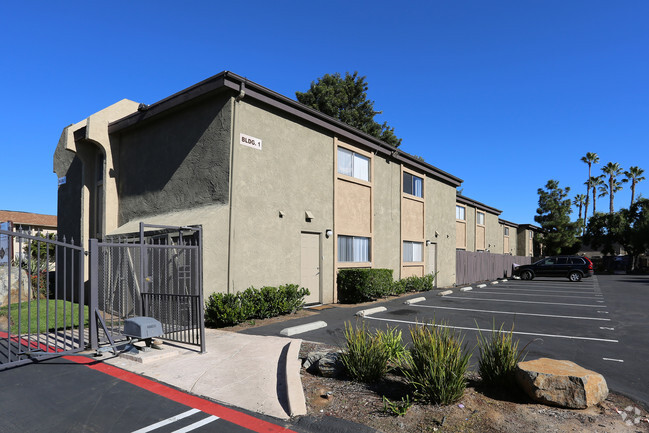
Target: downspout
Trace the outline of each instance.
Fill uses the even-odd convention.
[[[235,140],[236,121],[236,109],[237,103],[243,99],[245,95],[245,82],[240,83],[240,92],[234,99],[232,107],[231,139],[230,158],[229,183],[229,196],[228,200],[229,204],[229,217],[228,226],[229,230],[228,237],[228,253],[227,276],[227,293],[230,293],[231,289],[231,276],[232,272],[231,268],[232,262],[232,246],[234,245],[233,232],[233,181]]]

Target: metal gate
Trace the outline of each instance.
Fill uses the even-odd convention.
[[[138,316],[150,316],[161,322],[164,334],[163,339],[200,346],[201,352],[205,352],[202,277],[201,233],[200,227],[175,227],[141,224],[139,234],[108,239],[102,243],[91,239],[90,246],[91,293],[97,296],[91,296],[91,344],[94,349],[100,344],[98,331],[102,321],[106,331],[114,341],[123,339],[123,323],[125,319]]]
[[[75,246],[72,240],[68,243],[65,238],[60,241],[53,235],[32,234],[11,230],[6,224],[0,227],[0,370],[13,366],[47,358],[78,352],[85,348],[84,327],[88,317],[88,309],[84,305],[84,252],[81,246]]]

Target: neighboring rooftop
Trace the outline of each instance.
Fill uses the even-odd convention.
[[[497,215],[499,215],[503,212],[501,210],[494,208],[485,204],[469,198],[459,194],[457,194],[457,202],[474,207],[481,210]]]
[[[26,225],[56,228],[57,226],[57,215],[52,215],[40,214],[16,211],[12,211],[0,210],[0,222],[11,222],[15,225]]]

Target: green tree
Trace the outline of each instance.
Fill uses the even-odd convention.
[[[585,207],[584,220],[587,221],[587,217],[589,202],[589,195],[591,186],[589,184],[591,177],[591,170],[592,164],[599,163],[599,158],[597,154],[592,152],[589,152],[580,160],[588,165],[588,180],[586,181],[587,191],[585,202]]]
[[[577,207],[578,209],[578,219],[582,220],[582,210],[585,203],[586,196],[582,194],[577,194],[573,199],[573,205]]]
[[[570,214],[572,211],[570,198],[567,198],[570,191],[569,186],[564,189],[559,187],[559,182],[555,180],[549,180],[544,189],[538,189],[539,201],[539,206],[537,210],[537,214],[534,218],[544,231],[543,240],[546,255],[569,254],[576,252],[579,247],[579,239],[577,238],[580,226],[579,222],[570,222]]]
[[[327,74],[312,83],[309,89],[305,92],[296,92],[296,97],[299,102],[337,119],[372,136],[377,138],[397,148],[403,141],[394,134],[394,128],[388,126],[386,122],[379,124],[374,120],[374,116],[381,113],[374,110],[374,101],[368,100],[367,95],[368,86],[365,76],[359,76],[357,71],[352,74],[346,71],[344,79],[339,73]]]
[[[649,199],[641,198],[631,205],[629,209],[623,209],[619,212],[624,216],[625,226],[624,231],[622,235],[621,242],[628,255],[631,256],[631,270],[635,270],[638,259],[641,254],[646,254],[649,250]]]
[[[626,182],[626,178],[621,182],[617,181],[617,177],[623,173],[623,169],[620,167],[619,163],[608,162],[606,166],[602,167],[602,171],[608,176],[608,183],[604,189],[607,193],[609,197],[609,212],[611,215],[614,211],[614,195],[622,189],[621,183]]]
[[[628,169],[630,170],[623,172],[627,179],[627,181],[631,183],[631,202],[630,206],[632,206],[634,201],[635,195],[635,188],[638,182],[645,180],[645,177],[643,176],[644,170],[636,166],[633,166]]]
[[[594,215],[590,218],[589,223],[583,238],[584,242],[594,249],[599,250],[605,255],[613,255],[615,251],[613,247],[616,242],[622,244],[622,236],[625,230],[625,219],[623,213],[617,212],[607,214],[601,213]]]
[[[593,215],[595,215],[596,211],[596,207],[597,189],[604,185],[604,177],[605,176],[601,175],[599,176],[591,177],[589,181],[590,187],[592,188],[593,210]],[[600,197],[602,196],[601,194]]]

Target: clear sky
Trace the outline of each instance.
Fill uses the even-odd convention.
[[[649,1],[643,0],[602,1],[598,0],[485,0],[408,2],[298,1],[141,1],[4,1],[0,6],[0,209],[56,214],[57,177],[52,170],[52,156],[63,128],[123,98],[150,104],[227,69],[289,97],[307,89],[311,81],[327,73],[357,71],[368,78],[370,98],[383,113],[375,120],[388,122],[403,140],[402,149],[465,180],[462,194],[502,210],[502,218],[519,223],[533,223],[538,200],[537,189],[553,178],[572,188],[571,195],[585,192],[587,166],[579,160],[587,152],[598,152],[602,162],[619,162],[624,169],[636,164],[648,172],[636,191],[649,198]],[[616,197],[616,208],[628,206],[631,194],[627,185]],[[598,209],[607,210],[608,198],[599,200]]]

